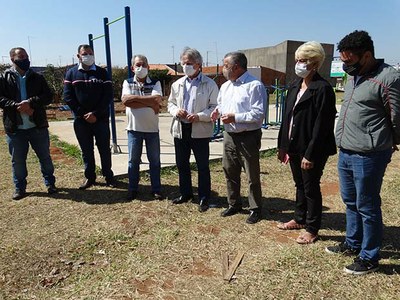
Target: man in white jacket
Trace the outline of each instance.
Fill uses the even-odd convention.
[[[211,190],[211,185],[209,165],[209,143],[213,130],[213,124],[210,117],[211,113],[217,105],[218,87],[214,81],[201,73],[201,68],[203,61],[201,54],[195,49],[186,47],[183,51],[180,57],[185,75],[172,84],[170,96],[168,100],[168,111],[174,117],[171,126],[171,133],[174,138],[175,154],[176,162],[179,173],[179,182],[180,196],[172,201],[173,204],[181,204],[193,199],[193,191],[191,179],[190,160],[191,151],[193,151],[198,169],[198,183],[199,211],[204,213],[209,207],[209,202]]]

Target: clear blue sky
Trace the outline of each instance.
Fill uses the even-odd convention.
[[[197,48],[202,54],[205,62],[208,58],[209,64],[221,63],[224,54],[233,50],[272,46],[287,40],[316,41],[335,44],[348,33],[356,29],[362,29],[368,31],[374,40],[376,56],[391,64],[400,63],[400,0],[347,0],[240,0],[201,0],[197,1],[179,0],[80,0],[20,0],[14,3],[8,0],[0,0],[1,13],[0,40],[0,64],[9,62],[8,54],[11,47],[22,46],[30,52],[33,65],[44,65],[48,64],[61,65],[70,64],[76,58],[77,46],[88,41],[88,34],[92,32],[96,36],[103,34],[103,18],[108,17],[110,21],[124,15],[124,6],[130,6],[131,10],[132,40],[134,53],[147,55],[150,63],[170,63],[179,61],[179,52],[186,46]],[[125,26],[124,20],[110,26],[112,57],[113,65],[126,66]],[[105,64],[104,39],[98,39],[94,44],[97,63]]]

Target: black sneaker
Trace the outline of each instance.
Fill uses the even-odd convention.
[[[331,246],[326,247],[325,250],[327,253],[334,254],[341,254],[347,256],[359,255],[360,249],[354,249],[349,246],[344,242],[341,243],[337,245]]]
[[[47,190],[49,195],[51,195],[57,193],[58,193],[58,191],[56,187],[54,186],[56,185],[49,185],[48,187],[47,185]]]
[[[353,264],[350,265],[345,267],[344,270],[345,273],[355,275],[362,275],[377,271],[379,268],[379,264],[380,263],[362,259],[360,257],[356,257],[358,258],[355,258]]]

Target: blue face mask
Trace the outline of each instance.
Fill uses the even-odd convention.
[[[20,60],[14,60],[14,64],[20,68],[21,70],[25,71],[29,70],[30,66],[30,62],[28,58]]]

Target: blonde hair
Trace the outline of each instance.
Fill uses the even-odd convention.
[[[295,53],[295,59],[305,59],[308,61],[307,64],[314,63],[316,62],[318,66],[318,70],[322,65],[324,61],[325,57],[325,52],[321,44],[315,41],[309,41],[299,46]]]

